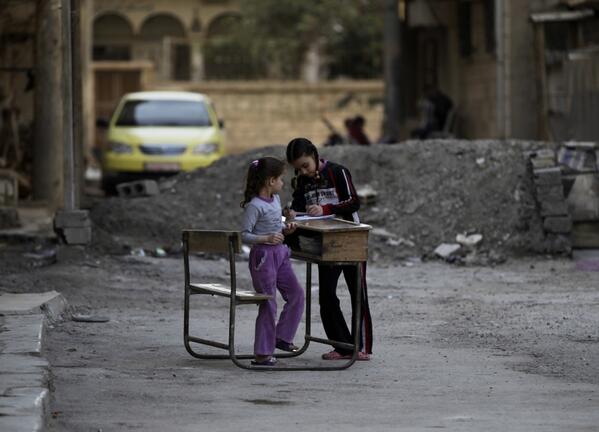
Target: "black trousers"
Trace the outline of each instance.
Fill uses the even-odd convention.
[[[352,320],[355,313],[357,286],[357,271],[360,267],[362,289],[360,322],[359,326],[360,338],[360,350],[370,354],[372,350],[372,324],[368,301],[366,279],[366,263],[361,263],[358,267],[354,265],[333,266],[329,265],[319,265],[319,293],[320,315],[327,338],[331,340],[353,344],[354,340],[340,307],[340,303],[336,293],[339,278],[342,272],[350,292],[352,307]],[[350,354],[350,351],[339,348],[334,349],[342,354]]]

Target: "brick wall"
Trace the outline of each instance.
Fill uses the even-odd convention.
[[[227,147],[230,153],[238,153],[247,149],[272,145],[283,145],[296,136],[303,136],[318,144],[324,142],[330,132],[320,118],[326,116],[339,132],[344,133],[343,120],[347,117],[362,114],[366,120],[366,131],[371,140],[379,139],[383,115],[383,83],[379,81],[340,81],[311,84],[296,82],[253,81],[245,82],[165,83],[152,86],[152,90],[161,89],[177,89],[201,92],[208,95],[214,103],[219,116],[225,121]]]

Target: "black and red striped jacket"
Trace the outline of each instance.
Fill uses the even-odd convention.
[[[320,178],[313,178],[301,175],[297,177],[297,183],[293,192],[292,209],[296,211],[305,212],[307,205],[318,205],[322,206],[324,215],[334,214],[346,220],[359,222],[358,212],[360,205],[359,200],[355,190],[349,170],[341,165],[321,159],[321,163]]]

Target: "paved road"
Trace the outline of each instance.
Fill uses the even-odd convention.
[[[49,284],[62,284],[64,297],[78,309],[111,317],[107,324],[66,322],[49,331],[47,356],[53,370],[50,431],[111,431],[134,430],[155,431],[320,430],[325,427],[346,430],[417,431],[435,429],[463,431],[592,431],[599,425],[599,340],[597,336],[599,295],[597,273],[577,271],[571,261],[537,261],[517,262],[494,268],[459,268],[441,264],[418,264],[411,267],[369,268],[369,288],[375,327],[375,354],[371,362],[361,362],[341,372],[247,372],[226,361],[201,361],[188,356],[182,345],[182,281],[180,260],[143,258],[88,258],[78,265],[85,270],[78,278],[67,264],[44,269]],[[208,301],[191,323],[197,332],[205,328],[210,335],[224,330],[226,306],[219,299],[203,298]],[[254,305],[240,309],[239,350],[251,349]],[[227,274],[225,261],[200,261],[193,266],[199,278]],[[314,344],[305,355],[305,361],[316,362],[326,347]],[[348,295],[341,298],[347,308]]]

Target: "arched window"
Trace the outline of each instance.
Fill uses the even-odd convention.
[[[219,15],[212,20],[208,26],[207,35],[208,38],[227,37],[231,35],[234,30],[241,22],[241,15],[237,13],[226,13]]]
[[[175,37],[186,38],[186,33],[184,27],[180,20],[174,16],[169,14],[159,14],[151,16],[144,21],[141,27],[140,33],[140,37],[145,40],[159,40],[165,37]]]
[[[131,60],[131,45],[133,37],[133,28],[129,21],[124,17],[115,13],[107,13],[95,18],[93,25],[93,60]]]
[[[236,30],[240,26],[242,18],[240,14],[236,13],[225,13],[216,17],[209,23],[206,34],[206,41],[204,47],[205,69],[207,79],[249,79],[254,78],[260,75],[260,68],[254,62],[242,38],[238,37]]]

